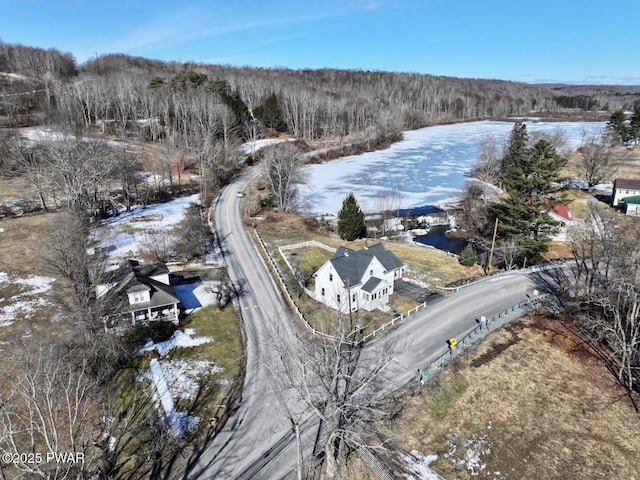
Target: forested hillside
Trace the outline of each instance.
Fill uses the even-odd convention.
[[[257,134],[256,125],[286,132],[310,142],[321,140],[363,140],[370,143],[395,134],[402,130],[453,121],[541,114],[554,115],[582,110],[607,110],[630,109],[640,97],[640,89],[631,87],[594,87],[540,86],[496,80],[465,79],[417,74],[325,69],[307,70],[272,69],[163,62],[117,54],[98,57],[78,66],[71,55],[60,52],[0,43],[1,100],[0,109],[4,126],[26,125],[36,122],[55,123],[78,130],[90,127],[100,121],[109,120],[114,133],[144,133],[153,141],[167,135],[175,145],[195,149],[199,136],[213,131],[224,140],[237,135],[245,139]],[[149,123],[135,122],[143,119],[154,119]]]

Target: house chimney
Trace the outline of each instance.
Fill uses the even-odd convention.
[[[368,240],[365,239],[364,248],[366,250],[368,250]]]
[[[347,257],[349,256],[349,251],[345,249],[344,256]]]

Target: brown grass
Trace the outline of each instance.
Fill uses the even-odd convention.
[[[425,391],[407,401],[399,420],[392,424],[387,434],[398,440],[406,451],[416,449],[424,454],[438,453],[438,460],[431,466],[446,478],[472,479],[472,474],[462,461],[467,451],[480,451],[481,477],[504,479],[577,479],[640,478],[640,419],[624,392],[593,354],[561,322],[533,315],[526,319],[493,333],[478,346],[477,350],[462,358],[425,387]],[[454,395],[442,394],[447,390],[454,390]],[[464,388],[452,389],[452,385],[464,385]]]
[[[307,320],[315,329],[331,333],[336,325],[337,312],[304,295],[296,285],[292,274],[278,251],[278,247],[314,240],[335,248],[343,245],[356,250],[365,247],[365,240],[347,242],[340,239],[337,235],[324,231],[315,220],[285,213],[271,214],[259,224],[257,229],[285,277],[288,288],[296,304]],[[457,258],[444,252],[414,244],[384,241],[384,246],[398,256],[408,267],[407,276],[419,279],[435,288],[449,283],[480,276],[482,271],[480,267],[465,267],[459,264]],[[379,311],[367,312],[363,311],[357,312],[352,320],[360,326],[364,335],[389,322],[398,314],[405,314],[417,305],[414,301],[394,294],[390,302],[391,311],[389,315]],[[317,247],[306,247],[284,252],[291,264],[298,267],[308,281],[307,288],[313,289],[312,274],[333,255],[328,251]],[[368,240],[369,244],[379,241]]]
[[[628,178],[636,178],[640,177],[640,148],[636,147],[632,150],[629,150],[625,147],[613,147],[612,152],[618,165],[617,171],[611,181],[617,177]],[[572,178],[580,178],[580,154],[576,153],[572,153],[568,158],[568,163],[561,173],[566,176]]]
[[[467,267],[461,266],[456,257],[441,251],[416,244],[386,241],[381,241],[387,249],[396,254],[409,268],[406,276],[416,278],[432,286],[443,285],[469,278],[476,278],[483,275],[481,267],[477,266]],[[279,246],[292,244],[307,241],[313,239],[332,247],[344,246],[354,249],[364,248],[365,240],[358,240],[351,242],[347,242],[341,239],[336,235],[325,231],[317,227],[315,223],[295,215],[279,213],[269,215],[265,221],[259,222],[258,231],[267,244],[273,244],[273,252]],[[369,244],[377,243],[381,240],[368,240]]]

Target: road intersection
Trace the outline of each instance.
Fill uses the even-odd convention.
[[[308,459],[312,453],[318,422],[316,417],[306,410],[304,404],[278,377],[282,364],[273,346],[275,342],[299,342],[295,330],[297,326],[287,308],[287,303],[273,281],[268,269],[248,235],[241,218],[241,199],[235,192],[243,190],[255,174],[249,171],[224,190],[217,203],[215,217],[216,229],[231,280],[237,291],[234,302],[243,319],[246,341],[246,373],[243,393],[235,411],[188,474],[188,478],[221,479],[251,478],[262,479],[295,478],[296,454],[293,427],[299,421],[303,458]],[[476,319],[483,315],[488,318],[527,300],[535,289],[544,291],[546,279],[542,281],[540,275],[516,273],[488,280],[463,289],[454,294],[437,299],[421,312],[405,319],[402,324],[387,334],[385,342],[374,342],[369,346],[367,355],[372,355],[390,340],[403,346],[390,366],[382,374],[381,383],[391,393],[404,387],[412,381],[419,382],[418,368],[428,369],[432,361],[447,350],[446,340],[452,337],[461,338],[477,327]]]

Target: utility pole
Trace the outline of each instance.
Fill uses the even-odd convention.
[[[492,241],[488,263],[487,268],[488,273],[491,269],[492,264],[492,260],[495,244],[499,219],[497,218],[496,218],[492,240]]]
[[[296,441],[297,461],[297,480],[302,480],[302,452],[300,436],[299,425],[296,421],[294,424],[294,429]]]

